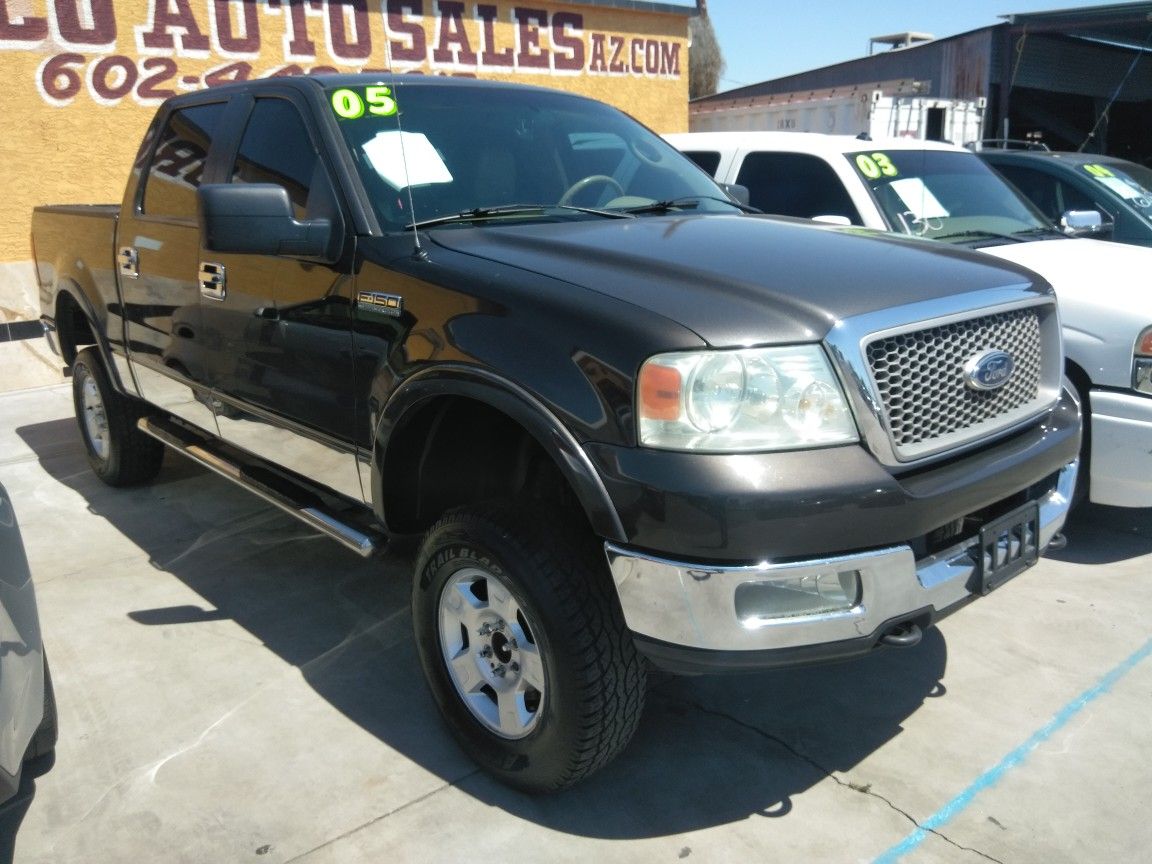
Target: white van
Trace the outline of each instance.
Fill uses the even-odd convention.
[[[666,138],[721,182],[747,187],[751,204],[764,212],[904,233],[972,248],[1028,267],[1049,281],[1058,292],[1065,343],[1067,375],[1079,389],[1086,421],[1081,475],[1086,477],[1088,498],[1097,503],[1134,508],[1152,505],[1152,249],[1066,236],[975,154],[958,146],[909,139],[873,140],[813,133],[741,132],[669,134]],[[1072,214],[1069,221],[1084,220],[1084,214]]]

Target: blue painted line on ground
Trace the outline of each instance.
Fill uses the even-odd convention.
[[[1022,763],[1033,750],[1059,730],[1088,705],[1108,691],[1133,668],[1152,654],[1152,638],[1138,650],[1106,674],[1091,687],[1066,705],[1042,727],[995,765],[982,774],[964,790],[941,808],[901,841],[874,859],[874,864],[892,864],[916,848],[935,830],[946,824],[966,809],[981,792],[996,785],[1009,771]]]

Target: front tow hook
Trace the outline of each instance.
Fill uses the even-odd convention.
[[[923,637],[923,631],[919,625],[913,622],[898,624],[884,634],[879,641],[884,645],[894,647],[911,647],[917,645]]]

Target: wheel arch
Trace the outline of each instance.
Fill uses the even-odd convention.
[[[392,394],[377,421],[372,468],[372,497],[379,519],[391,535],[410,535],[425,530],[449,508],[493,498],[527,494],[568,496],[582,511],[592,531],[604,538],[625,542],[624,528],[600,477],[575,437],[543,403],[519,386],[485,370],[466,367],[442,367],[412,376]]]
[[[73,364],[79,351],[85,346],[94,346],[99,354],[113,387],[121,393],[127,393],[120,379],[117,367],[113,361],[108,341],[89,297],[75,281],[68,279],[58,283],[54,305],[56,337],[61,356],[68,367]]]

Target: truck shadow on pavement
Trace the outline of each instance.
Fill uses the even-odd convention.
[[[120,491],[104,487],[88,470],[81,444],[64,445],[70,420],[25,426],[17,430],[53,479],[78,493],[89,510],[147,554],[158,575],[175,577],[205,602],[143,609],[131,595],[123,597],[123,615],[143,627],[195,628],[230,619],[303,676],[314,691],[342,714],[408,760],[482,802],[559,831],[597,838],[635,838],[665,836],[746,819],[787,817],[794,797],[831,776],[849,794],[870,792],[841,776],[900,733],[902,722],[928,699],[945,696],[946,642],[934,628],[914,650],[884,649],[855,662],[744,675],[692,678],[655,675],[644,720],[631,746],[609,767],[574,790],[552,797],[525,796],[493,782],[464,757],[441,724],[417,666],[408,608],[410,557],[388,553],[368,562],[317,535],[245,492],[170,453],[154,485]],[[311,744],[309,729],[299,728],[300,741],[272,741],[267,747],[299,750]],[[281,783],[280,774],[270,767],[267,783]],[[230,674],[218,669],[204,671],[210,677]]]
[[[1065,549],[1046,554],[1051,559],[1078,564],[1105,564],[1118,562],[1148,554],[1152,549],[1152,508],[1126,508],[1089,504],[1083,504],[1073,510],[1066,523],[1064,533],[1069,541]]]

